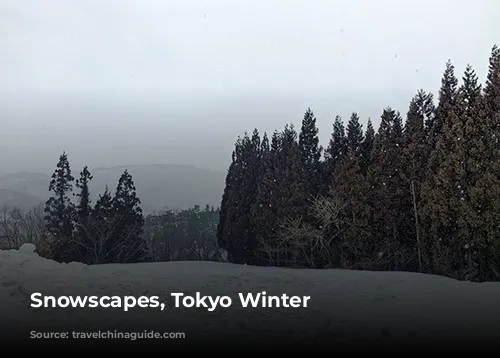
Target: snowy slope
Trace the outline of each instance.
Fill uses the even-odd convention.
[[[189,262],[88,266],[79,263],[61,264],[19,251],[0,251],[0,321],[9,334],[19,333],[24,337],[33,329],[57,330],[148,330],[178,332],[185,332],[186,338],[175,343],[200,342],[205,338],[209,342],[233,343],[240,341],[261,343],[272,341],[276,343],[292,339],[293,343],[308,342],[331,342],[335,338],[366,337],[381,341],[394,338],[407,338],[416,339],[435,336],[458,337],[500,336],[500,283],[469,283],[436,276],[408,273],[388,273],[336,270],[302,270],[243,266],[221,263]],[[228,308],[217,307],[212,313],[205,308],[133,308],[126,312],[121,308],[30,308],[30,295],[35,292],[57,296],[82,295],[159,296],[172,304],[171,292],[182,292],[186,294],[227,295],[233,298],[233,305]],[[237,293],[256,293],[264,290],[269,294],[284,294],[311,297],[307,308],[242,308]]]

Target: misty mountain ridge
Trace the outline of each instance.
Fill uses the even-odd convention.
[[[172,209],[184,209],[197,205],[203,206],[208,205],[216,207],[220,205],[224,185],[225,173],[207,169],[203,169],[190,165],[166,164],[150,164],[146,165],[124,165],[107,168],[101,167],[95,169],[89,168],[93,176],[90,186],[91,198],[94,204],[99,194],[103,194],[107,185],[110,192],[114,193],[120,176],[126,169],[132,175],[144,214],[150,213],[167,208]],[[0,206],[16,206],[23,209],[27,209],[47,200],[51,194],[48,189],[51,178],[50,174],[29,172],[18,172],[0,177]],[[82,168],[72,168],[72,175],[77,179]]]

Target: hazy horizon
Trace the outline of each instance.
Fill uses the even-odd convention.
[[[0,112],[2,116],[0,174],[27,171],[52,172],[61,152],[66,150],[75,172],[85,164],[94,168],[141,164],[183,164],[221,171],[226,170],[236,137],[256,127],[262,132],[271,132],[291,122],[298,127],[306,108],[311,107],[318,119],[321,144],[327,145],[335,115],[341,115],[346,122],[352,111],[357,111],[364,126],[369,116],[377,128],[382,108],[391,106],[405,114],[411,97],[421,88],[437,95],[445,62],[451,58],[460,79],[467,63],[472,65],[483,83],[488,65],[487,60],[500,28],[494,18],[500,11],[499,2],[486,0],[473,3],[462,1],[286,1],[237,1],[99,1],[28,0],[21,2],[0,0],[1,51],[0,64]]]

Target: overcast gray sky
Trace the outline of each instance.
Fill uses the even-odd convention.
[[[310,106],[317,115],[322,144],[327,144],[335,114],[341,114],[346,120],[352,111],[358,111],[364,124],[369,116],[377,126],[381,110],[388,104],[405,113],[410,98],[420,87],[437,93],[446,59],[452,59],[460,76],[467,63],[472,64],[483,82],[491,48],[500,33],[500,2],[496,0],[463,1],[459,0],[342,0],[210,0],[0,0],[0,93],[1,97],[0,164],[2,171],[35,170],[51,171],[61,151],[66,149],[74,165],[104,166],[145,163],[183,163],[225,170],[236,135],[257,127],[269,131],[293,121],[298,127],[304,111]]]

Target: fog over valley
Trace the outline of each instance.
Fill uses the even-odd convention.
[[[311,108],[316,116],[320,143],[325,149],[328,145],[335,116],[340,115],[345,121],[356,111],[364,130],[369,118],[377,129],[383,108],[390,106],[405,115],[409,101],[420,88],[436,94],[445,61],[451,58],[460,72],[471,62],[481,79],[486,75],[488,54],[495,39],[492,19],[500,7],[496,1],[480,1],[473,5],[462,1],[376,1],[319,1],[290,0],[285,7],[280,1],[134,1],[44,1],[28,0],[21,2],[2,0],[0,4],[0,116],[2,127],[0,134],[0,176],[16,174],[0,180],[0,203],[31,203],[48,195],[48,182],[40,193],[43,179],[52,174],[60,154],[66,151],[75,177],[86,164],[92,173],[101,169],[130,168],[142,178],[137,185],[146,207],[156,207],[160,198],[152,190],[169,194],[172,201],[163,205],[184,206],[180,193],[200,193],[200,205],[219,205],[236,138],[255,128],[270,135],[290,122],[299,129],[306,109]],[[143,170],[157,166],[162,175],[154,179]],[[197,175],[197,179],[183,178],[179,171]],[[163,178],[168,173],[179,180]],[[93,192],[103,190],[104,181]],[[465,18],[472,26],[463,28]],[[14,187],[12,177],[21,182]]]
[[[95,168],[122,165],[159,164],[184,164],[219,171],[226,171],[237,136],[256,127],[262,132],[272,133],[276,129],[280,130],[284,123],[293,123],[299,128],[305,110],[310,106],[317,116],[322,144],[327,146],[335,116],[340,114],[347,118],[355,107],[363,122],[371,116],[375,123],[379,122],[380,103],[400,102],[403,111],[405,104],[412,95],[410,90],[402,92],[360,90],[349,93],[334,92],[330,95],[301,94],[243,93],[214,94],[207,91],[204,95],[174,94],[170,95],[146,94],[96,97],[77,95],[45,96],[17,99],[0,104],[4,127],[0,135],[4,155],[0,159],[1,174],[8,174],[20,171],[52,172],[61,150],[66,150],[75,168],[85,165]],[[366,98],[363,102],[357,101],[358,97]]]
[[[76,169],[88,164],[92,168],[139,164],[184,164],[221,171],[227,170],[235,137],[255,128],[271,132],[290,122],[298,126],[307,107],[311,107],[317,116],[321,142],[326,147],[336,114],[346,118],[355,110],[364,124],[370,116],[376,128],[383,108],[389,105],[405,113],[410,99],[419,87],[435,93],[446,60],[450,57],[461,71],[469,61],[482,79],[488,69],[485,60],[494,39],[493,19],[499,8],[497,1],[479,1],[473,5],[463,1],[379,1],[375,4],[366,0],[332,2],[293,0],[284,5],[278,1],[145,1],[43,1],[29,0],[18,2],[2,0],[0,4],[0,47],[0,110],[2,123],[0,173],[7,174],[22,171],[51,173],[61,151],[66,150]],[[470,27],[462,27],[466,16]]]

